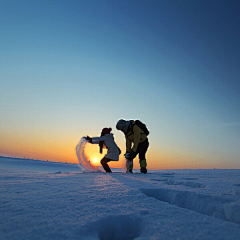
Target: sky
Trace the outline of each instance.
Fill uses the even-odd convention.
[[[103,127],[112,127],[116,142],[124,154],[125,150],[125,140],[123,134],[116,130],[116,122],[120,119],[139,119],[146,124],[150,132],[149,139],[150,145],[147,155],[148,169],[221,168],[240,168],[240,44],[240,17],[239,12],[240,2],[216,0],[202,1],[179,0],[119,1],[63,1],[1,0],[0,5],[0,89],[0,155],[31,158],[44,160],[77,163],[75,148],[82,136],[99,136]],[[98,147],[89,145],[86,150],[91,159],[103,157],[98,152]],[[110,163],[111,167],[121,167],[122,161],[115,163]],[[140,168],[137,158],[134,163],[134,168]]]

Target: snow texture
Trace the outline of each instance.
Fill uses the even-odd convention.
[[[240,170],[163,170],[151,171],[147,174],[139,174],[139,170],[134,170],[134,174],[119,173],[119,169],[113,169],[114,173],[96,172],[86,172],[84,168],[80,169],[77,164],[57,163],[32,160],[0,157],[0,239],[25,239],[99,239],[103,240],[162,239],[239,239],[240,233]]]

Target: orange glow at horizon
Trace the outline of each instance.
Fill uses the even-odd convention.
[[[0,155],[12,157],[28,158],[68,163],[78,163],[75,148],[79,140],[79,138],[70,135],[66,138],[61,136],[55,136],[55,134],[49,132],[48,135],[44,135],[41,131],[34,133],[25,132],[24,134],[18,129],[21,134],[21,139],[12,131],[17,129],[13,129],[7,131],[2,136],[0,140]],[[225,167],[223,159],[217,156],[204,155],[204,153],[200,153],[196,156],[195,154],[188,151],[173,151],[173,149],[151,149],[147,153],[147,167],[149,170],[164,169],[196,169],[203,168],[201,169],[219,168],[220,166]],[[94,166],[101,166],[100,161],[108,151],[104,149],[102,154],[99,153],[99,146],[96,144],[86,144],[85,153],[88,157]],[[110,168],[122,168],[123,162],[125,161],[123,154],[125,150],[125,145],[123,143],[118,145],[122,149],[122,153],[118,162],[113,161],[109,162]],[[140,169],[138,157],[134,158],[134,169]],[[238,164],[231,166],[233,168],[237,168]]]

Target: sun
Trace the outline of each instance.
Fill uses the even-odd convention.
[[[99,161],[97,158],[93,158],[92,162],[95,166]]]

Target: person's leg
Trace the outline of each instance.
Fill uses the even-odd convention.
[[[126,164],[127,172],[128,173],[129,172],[130,173],[134,173],[132,172],[133,168],[133,160],[127,160]]]
[[[106,172],[112,172],[110,168],[107,163],[110,161],[111,161],[111,160],[107,158],[103,158],[101,161],[101,163],[103,167]]]
[[[146,166],[147,168],[146,155],[145,157],[148,147],[149,147],[149,143],[147,138],[144,142],[139,144],[138,149],[139,155],[140,169],[141,173],[145,173],[146,175],[147,171]]]

